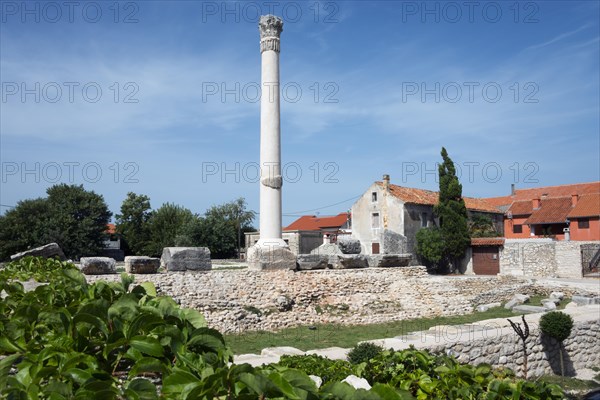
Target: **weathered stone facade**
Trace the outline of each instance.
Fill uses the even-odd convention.
[[[351,324],[367,324],[416,318],[470,313],[477,305],[509,300],[514,293],[540,294],[549,295],[551,290],[536,286],[529,280],[517,277],[449,277],[428,275],[424,267],[405,267],[401,268],[372,268],[348,270],[283,271],[256,272],[245,270],[234,270],[202,272],[187,271],[139,276],[137,281],[152,281],[161,293],[172,296],[184,306],[194,308],[204,313],[211,326],[225,333],[262,330],[271,331],[293,326],[330,323]],[[293,307],[288,311],[279,311],[277,299],[283,295],[292,301]],[[89,280],[105,279],[118,280],[118,276],[108,276],[88,277]],[[560,288],[567,296],[573,291]]]

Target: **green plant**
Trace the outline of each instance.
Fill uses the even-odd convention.
[[[366,362],[381,353],[384,349],[380,346],[373,343],[368,342],[360,343],[350,350],[348,354],[348,360],[353,364],[359,364],[363,362]]]
[[[277,365],[300,370],[310,375],[315,375],[320,377],[324,383],[335,381],[340,381],[344,379],[348,376],[355,373],[352,366],[349,362],[342,360],[333,360],[317,355],[313,355],[291,356],[285,355],[280,358],[280,360]]]
[[[570,336],[573,326],[573,320],[571,316],[560,311],[552,311],[543,315],[540,319],[540,329],[543,334],[558,341],[559,345],[559,350],[561,374],[564,377],[564,364],[563,345],[563,341]]]

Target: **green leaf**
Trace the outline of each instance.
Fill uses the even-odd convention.
[[[383,400],[414,400],[414,397],[408,391],[402,390],[397,390],[387,384],[376,383],[372,388],[371,391],[377,394]]]
[[[197,329],[206,327],[207,325],[205,318],[201,313],[196,310],[192,309],[182,309],[181,311],[184,318],[182,319],[185,319],[191,323],[193,327]]]
[[[195,383],[199,381],[199,378],[192,374],[188,372],[181,369],[175,368],[168,376],[163,379],[163,385],[162,392],[165,394],[178,394],[183,392],[186,386]]]
[[[9,374],[10,369],[21,356],[20,354],[14,354],[1,359],[0,360],[0,394],[5,387],[6,387],[7,381]]]
[[[97,316],[91,314],[83,313],[77,313],[73,318],[73,322],[76,326],[82,323],[90,324],[96,328],[106,336],[109,334],[108,329],[107,323]]]
[[[129,342],[132,347],[144,354],[156,357],[162,357],[164,354],[164,350],[161,344],[156,338],[143,336],[136,336],[131,338]]]
[[[141,400],[154,400],[158,398],[156,387],[153,383],[146,379],[140,378],[136,378],[131,381],[127,386],[126,393],[135,398]]]
[[[133,377],[138,375],[142,373],[153,372],[164,374],[168,369],[166,365],[158,359],[149,357],[143,357],[137,361],[132,367],[129,373],[129,377]]]

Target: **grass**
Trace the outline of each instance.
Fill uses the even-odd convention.
[[[464,315],[414,319],[377,324],[363,325],[346,325],[332,324],[308,326],[301,326],[284,329],[278,332],[259,331],[233,335],[225,335],[226,342],[233,350],[235,354],[259,353],[263,348],[281,346],[293,346],[303,351],[331,347],[338,347],[349,348],[361,341],[406,335],[407,333],[422,331],[438,325],[457,325],[466,324],[488,319],[513,317],[517,314],[502,307],[495,307],[487,311]]]
[[[529,301],[525,304],[529,305],[538,306],[542,306],[541,301],[543,299],[549,298],[549,296],[538,295],[534,295],[530,297]],[[567,304],[571,302],[571,298],[564,298],[557,307],[557,310],[563,310],[566,306]]]

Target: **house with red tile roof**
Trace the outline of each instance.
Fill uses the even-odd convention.
[[[283,229],[285,231],[318,231],[326,235],[330,235],[334,242],[335,241],[335,237],[339,232],[347,229],[349,222],[349,213],[341,213],[334,216],[320,216],[310,215],[302,216]]]
[[[513,190],[511,195],[485,199],[489,203],[493,204],[505,212],[504,217],[504,233],[506,238],[515,239],[550,237],[559,240],[589,241],[600,240],[600,182],[591,182],[547,187]]]
[[[433,213],[433,208],[437,204],[439,196],[438,192],[428,190],[398,186],[390,183],[389,175],[384,175],[384,179],[373,183],[352,207],[352,216],[351,220],[352,236],[361,241],[364,254],[374,254],[415,253],[416,239],[416,232],[422,228],[436,226],[438,222]],[[463,197],[469,215],[484,215],[490,218],[497,229],[501,232],[503,212],[494,205],[483,199],[477,198]]]

